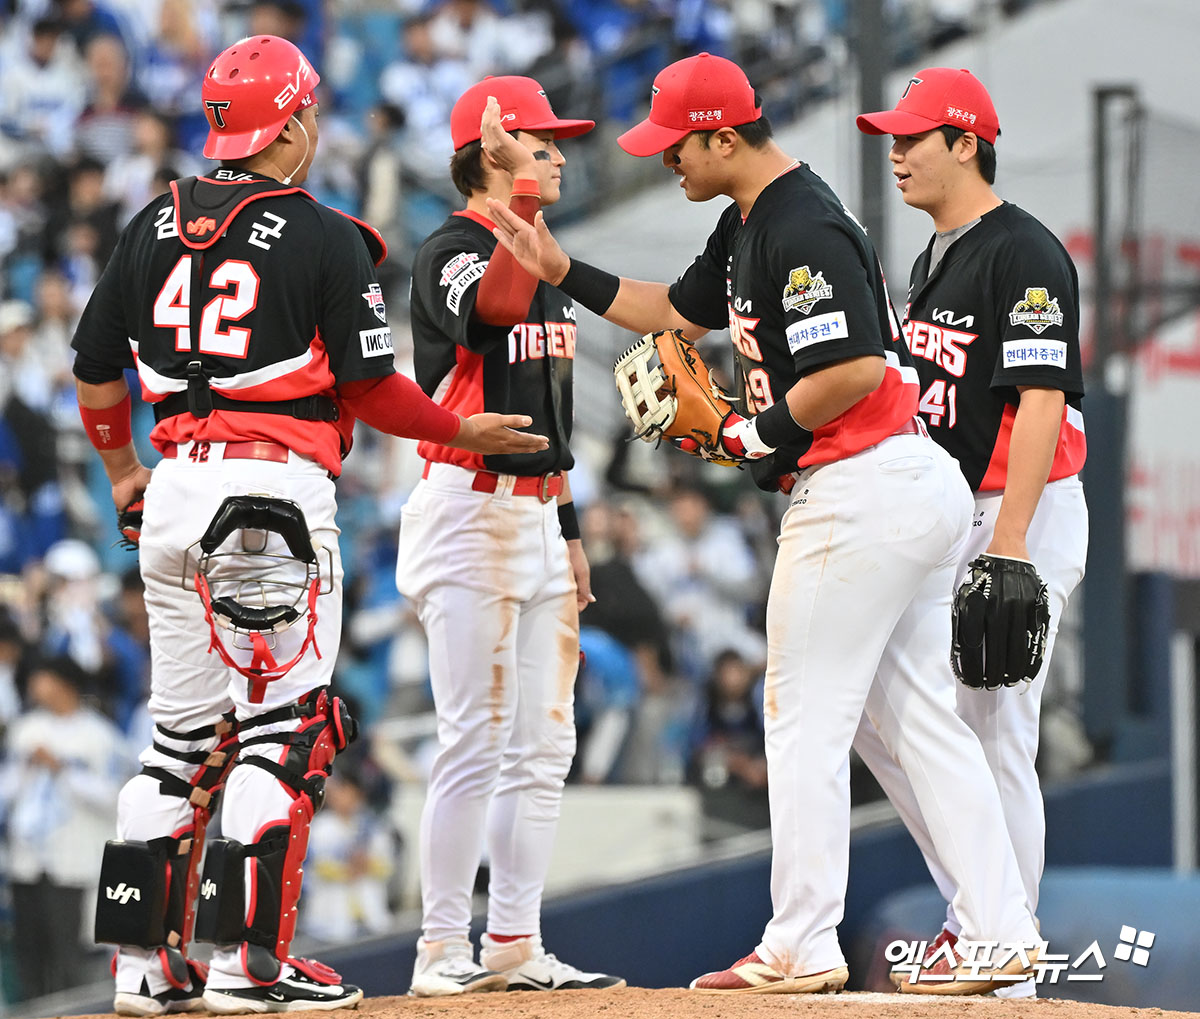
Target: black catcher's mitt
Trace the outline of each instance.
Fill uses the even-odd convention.
[[[953,633],[951,663],[956,677],[969,688],[992,690],[1034,680],[1043,665],[1049,622],[1049,609],[1047,588],[1032,563],[1020,559],[984,554],[969,563],[970,574],[958,590],[953,603]]]
[[[118,521],[118,528],[121,533],[121,537],[116,544],[128,550],[137,550],[140,540],[143,520],[144,500],[140,498],[117,513]]]

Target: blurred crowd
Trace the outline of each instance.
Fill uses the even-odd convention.
[[[200,171],[205,120],[199,109],[199,82],[213,54],[244,34],[272,33],[295,40],[321,72],[321,151],[308,186],[320,198],[379,227],[393,251],[383,281],[401,351],[411,251],[456,203],[448,177],[450,107],[465,87],[489,73],[527,73],[541,80],[560,115],[595,117],[600,129],[580,143],[571,189],[555,216],[580,216],[610,200],[625,184],[609,162],[612,137],[642,115],[654,72],[681,55],[705,49],[741,60],[779,123],[844,86],[849,0],[0,0],[0,1000],[20,1001],[84,979],[105,961],[87,936],[102,844],[112,833],[118,791],[149,739],[147,617],[134,554],[117,547],[109,488],[78,422],[69,345],[75,324],[125,222],[173,179]],[[597,601],[583,617],[584,662],[577,692],[580,746],[571,780],[584,783],[693,783],[704,792],[707,811],[735,828],[765,826],[767,815],[762,725],[763,615],[780,504],[755,492],[736,472],[696,471],[686,457],[602,437],[583,437],[574,484]],[[338,489],[348,595],[337,681],[368,733],[331,779],[326,808],[314,820],[303,927],[314,939],[339,940],[383,930],[392,922],[398,837],[388,814],[398,784],[422,781],[432,745],[432,714],[421,629],[394,587],[398,510],[419,475],[413,443],[363,434]],[[984,9],[1014,13],[1025,0],[887,0],[898,62],[969,31]],[[134,430],[144,462],[153,463],[149,409],[135,400]]]

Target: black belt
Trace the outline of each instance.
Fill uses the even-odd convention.
[[[214,409],[286,415],[301,420],[333,421],[339,418],[338,406],[332,398],[318,395],[287,401],[249,401],[233,399],[212,391],[210,381],[203,371],[202,363],[198,359],[187,363],[186,375],[187,390],[171,394],[154,404],[155,421],[188,412],[197,418],[206,418]]]
[[[209,390],[207,411],[202,405],[193,408],[188,391],[173,393],[153,405],[156,422],[178,414],[191,413],[197,417],[206,417],[211,410],[225,410],[286,415],[302,420],[323,421],[335,421],[339,419],[339,412],[335,401],[330,397],[319,395],[288,401],[253,401],[233,399]]]

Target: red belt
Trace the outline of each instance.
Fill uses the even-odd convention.
[[[289,461],[289,448],[279,443],[265,440],[250,440],[225,442],[222,455],[222,459],[250,459],[284,463]],[[178,444],[170,443],[164,449],[162,454],[164,458],[177,458]],[[208,445],[207,439],[193,443],[193,449],[201,445]]]
[[[512,489],[512,495],[535,496],[543,503],[548,503],[562,493],[564,485],[564,476],[561,470],[535,476],[516,476]],[[501,474],[487,471],[476,471],[471,486],[474,491],[485,493],[495,493],[500,486]],[[428,478],[432,461],[427,461],[422,476]]]

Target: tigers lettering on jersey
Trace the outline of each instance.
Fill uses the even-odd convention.
[[[464,415],[481,412],[518,413],[532,417],[532,430],[550,437],[549,449],[533,454],[499,454],[485,456],[428,442],[418,443],[417,454],[427,460],[504,473],[533,475],[574,465],[569,445],[574,413],[572,383],[577,339],[576,312],[570,298],[545,282],[539,283],[522,321],[509,325],[489,325],[475,314],[480,284],[497,244],[490,219],[468,210],[452,214],[420,247],[413,262],[410,310],[412,327],[414,375],[421,388],[442,406]]]
[[[910,351],[915,358],[922,358],[938,365],[951,375],[961,379],[966,372],[969,346],[978,338],[978,334],[933,323],[909,319],[903,324],[903,333]]]
[[[575,355],[577,327],[573,322],[530,323],[516,324],[509,334],[509,364],[515,364],[523,361],[540,359],[547,356],[560,358],[573,359]]]

